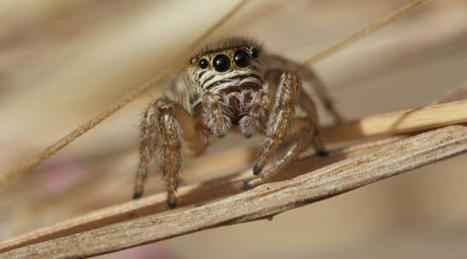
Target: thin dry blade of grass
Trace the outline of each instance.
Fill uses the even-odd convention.
[[[347,37],[320,51],[304,62],[307,65],[311,65],[346,47],[364,37],[374,32],[388,24],[398,19],[408,12],[412,10],[422,4],[429,0],[412,0],[405,5],[395,11],[388,14],[374,23],[369,25],[362,29],[353,33]]]
[[[313,171],[309,163],[304,163],[304,169],[308,168],[307,173],[288,180],[265,184],[251,190],[211,203],[194,208],[183,208],[163,215],[157,214],[138,218],[75,234],[15,249],[2,254],[6,257],[25,258],[76,257],[92,256],[102,254],[210,228],[240,223],[270,217],[288,210],[337,195],[412,169],[444,159],[467,151],[467,127],[458,125],[443,128],[431,131],[388,144],[375,150],[367,151]],[[132,206],[131,202],[125,206]]]
[[[449,103],[427,106],[388,113],[369,116],[356,121],[327,128],[322,131],[323,140],[328,143],[352,140],[366,137],[385,136],[412,132],[461,123],[467,123],[467,100],[463,100]]]

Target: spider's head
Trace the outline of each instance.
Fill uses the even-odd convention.
[[[234,79],[252,77],[262,81],[262,66],[260,60],[260,46],[253,41],[240,38],[235,38],[224,41],[208,47],[204,49],[190,59],[188,70],[188,75],[204,89],[225,83]]]

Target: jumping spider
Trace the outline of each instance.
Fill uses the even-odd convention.
[[[299,154],[312,144],[318,153],[325,156],[326,152],[318,134],[319,125],[315,104],[302,87],[301,78],[313,83],[316,93],[336,122],[340,122],[341,118],[332,105],[318,79],[311,70],[302,65],[265,52],[255,41],[242,38],[235,38],[222,41],[201,51],[190,59],[184,70],[167,85],[162,96],[149,105],[141,122],[140,161],[136,176],[134,199],[140,198],[143,193],[143,186],[147,175],[148,165],[154,157],[163,173],[167,186],[167,202],[170,209],[176,206],[176,193],[182,158],[182,141],[185,153],[196,156],[200,155],[216,139],[225,137],[231,129],[237,129],[246,139],[256,133],[265,134],[265,139],[253,168],[253,172],[257,177],[245,182],[244,187],[249,188],[262,183],[295,160]],[[269,169],[262,173],[264,167],[282,143],[290,143],[285,154]]]

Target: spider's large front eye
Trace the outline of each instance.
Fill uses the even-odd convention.
[[[235,52],[234,58],[235,64],[239,67],[245,67],[249,65],[249,56],[245,51],[241,50]]]
[[[230,68],[231,62],[229,58],[225,55],[224,54],[220,54],[215,57],[213,61],[213,65],[216,71],[220,72],[224,72],[228,70]]]

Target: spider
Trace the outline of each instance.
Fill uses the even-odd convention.
[[[310,69],[302,65],[264,51],[258,43],[253,40],[245,38],[230,38],[216,43],[205,48],[192,57],[182,71],[168,83],[163,92],[163,96],[157,99],[148,106],[141,123],[140,154],[140,160],[136,175],[134,199],[140,198],[143,194],[144,183],[147,177],[148,165],[154,157],[162,171],[166,184],[168,206],[173,209],[176,205],[176,195],[182,158],[182,142],[184,154],[199,156],[206,150],[207,146],[217,139],[225,137],[231,129],[241,133],[246,139],[257,133],[263,134],[265,139],[253,168],[253,174],[258,176],[243,183],[245,189],[261,184],[295,160],[302,151],[313,145],[319,156],[327,154],[319,135],[319,128],[317,112],[314,103],[302,87],[301,79],[312,82],[315,91],[326,109],[337,123],[342,121],[341,117],[334,108],[320,81]],[[280,144],[287,144],[285,154],[268,169],[262,170],[276,152]]]

